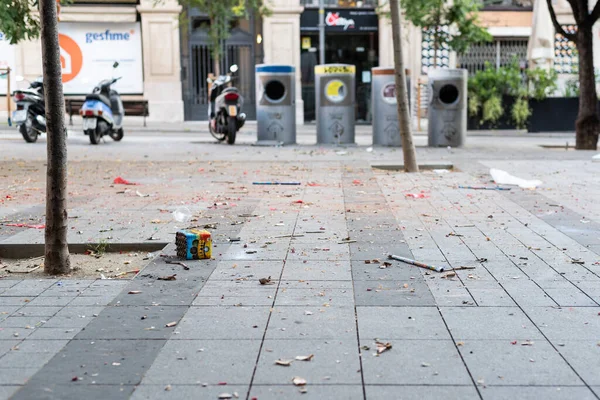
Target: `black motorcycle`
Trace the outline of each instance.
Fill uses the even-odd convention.
[[[13,97],[16,104],[16,109],[12,115],[12,122],[16,124],[19,130],[26,142],[33,143],[37,141],[39,135],[46,132],[45,108],[43,82],[42,78],[40,77],[30,83],[29,89],[17,90],[13,92]],[[17,77],[17,81],[23,81],[23,77]]]
[[[210,93],[209,128],[211,135],[221,142],[227,139],[227,143],[231,145],[235,143],[237,131],[242,128],[245,122],[246,116],[241,110],[243,103],[243,98],[240,94],[238,89],[231,86],[232,78],[230,74],[226,75],[222,75],[213,80],[209,78],[207,83],[211,84]],[[234,74],[238,69],[237,65],[232,65],[229,70]]]

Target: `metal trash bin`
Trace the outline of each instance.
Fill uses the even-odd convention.
[[[463,145],[466,139],[467,119],[467,87],[468,71],[465,69],[445,69],[437,68],[429,72],[428,77],[429,81],[428,86],[429,90],[428,131],[428,146],[432,147],[447,146],[458,147]]]
[[[295,80],[295,67],[286,65],[263,65],[255,66],[256,76],[256,102],[257,124],[257,144],[296,144]]]
[[[401,139],[399,127],[396,92],[395,79],[395,69],[392,67],[376,67],[372,69],[372,100],[373,116],[372,120],[373,138],[373,145],[397,147],[401,147]],[[408,92],[409,110],[410,115],[410,71],[406,68],[406,81]]]
[[[355,144],[355,66],[343,64],[326,64],[315,66],[315,89],[317,132],[317,144]]]

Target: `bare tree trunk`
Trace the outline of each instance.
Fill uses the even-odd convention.
[[[57,8],[55,0],[40,0],[40,12],[42,52],[47,134],[47,169],[46,202],[45,255],[44,269],[46,273],[54,275],[67,273],[71,272],[67,238],[67,153],[64,116],[64,102],[58,33]]]
[[[396,93],[398,113],[399,127],[402,143],[404,162],[404,168],[406,172],[418,172],[418,167],[416,157],[415,147],[413,142],[409,111],[405,70],[403,60],[402,48],[401,25],[401,17],[399,0],[390,0],[390,8],[392,20],[392,27],[394,54],[395,78]]]
[[[221,72],[220,71],[220,58],[217,52],[213,53],[213,65],[214,73],[216,77],[220,76]]]
[[[595,75],[593,59],[593,35],[591,25],[579,26],[577,33],[577,46],[579,57],[579,84],[580,88],[579,105],[579,111],[576,123],[576,149],[587,150],[596,150],[600,129],[600,120],[598,116],[598,101],[595,83]]]

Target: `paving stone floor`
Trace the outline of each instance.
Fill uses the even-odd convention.
[[[172,220],[170,213],[183,204],[192,211],[197,226],[216,223],[214,260],[189,262],[189,272],[157,256],[133,281],[0,278],[0,399],[213,399],[231,397],[246,399],[600,399],[600,251],[599,164],[590,163],[591,153],[540,149],[539,143],[565,143],[562,138],[473,139],[465,149],[419,149],[419,160],[454,162],[453,172],[408,174],[371,168],[373,164],[398,162],[399,150],[294,146],[274,149],[204,144],[194,154],[178,140],[136,137],[91,148],[70,136],[70,189],[71,242],[86,243],[103,239],[121,243],[148,242],[150,237],[169,243],[181,223]],[[4,147],[20,155],[16,162],[9,153],[0,152],[0,245],[43,242],[43,231],[5,226],[9,222],[43,223],[43,147],[0,138]],[[489,185],[489,167],[501,168],[524,178],[541,179],[545,185],[533,191],[513,187],[510,191],[458,189],[458,185]],[[390,253],[449,268],[473,267],[450,274],[430,271],[385,258]],[[301,181],[299,186],[261,186],[252,181]],[[116,175],[141,184],[130,188],[111,184]],[[376,343],[390,343],[392,348],[378,355]],[[157,276],[176,273],[177,281],[158,281]],[[308,381],[303,388],[292,384],[294,376]],[[174,255],[172,243],[159,254]],[[261,285],[258,279],[269,277],[272,284]],[[28,157],[21,150],[25,145],[32,150]],[[408,193],[423,194],[423,198],[409,198]],[[313,355],[309,362],[295,359]]]

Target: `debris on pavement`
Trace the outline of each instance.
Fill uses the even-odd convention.
[[[302,361],[311,361],[313,359],[314,355],[315,354],[311,354],[307,356],[297,356],[296,355],[295,360]]]
[[[376,344],[377,351],[377,355],[381,354],[391,349],[392,348],[392,344],[388,342],[386,343],[381,342],[377,341]]]
[[[275,283],[271,281],[271,276],[267,277],[269,278],[261,278],[259,279],[259,283],[262,285],[271,285]]]
[[[136,290],[131,290],[133,291],[129,291],[128,294],[138,294],[142,293],[142,291]]]
[[[229,393],[221,393],[220,395],[219,393],[218,399],[222,400],[231,399],[233,398],[233,395]]]
[[[174,275],[162,276],[157,278],[157,280],[169,281],[173,281],[176,280],[176,274],[172,274]]]
[[[211,233],[205,230],[191,229],[187,229],[185,230],[179,230],[176,234],[176,253],[179,258],[190,260],[195,259],[210,259],[212,256],[212,240]]]
[[[515,185],[525,189],[534,189],[542,184],[543,182],[539,180],[527,180],[510,175],[508,172],[501,170],[492,168],[490,170],[490,174],[495,182],[499,185]]]
[[[4,226],[17,227],[21,227],[35,229],[45,229],[45,224],[37,224],[37,225],[18,223],[10,223],[8,224],[4,224]]]
[[[279,359],[275,361],[276,366],[277,365],[284,366],[290,366],[292,364],[293,360],[285,360]]]
[[[136,195],[139,197],[150,197],[150,194],[142,194],[141,192],[137,191],[136,190]]]
[[[292,378],[292,383],[296,386],[303,386],[307,384],[307,383],[306,379],[299,377],[298,378],[297,376]]]
[[[408,193],[404,195],[406,196],[404,197],[410,198],[421,199],[425,198],[429,198],[430,196],[423,193]]]
[[[131,185],[140,185],[137,183],[131,182],[119,176],[115,178],[113,182],[114,184]]]
[[[459,185],[458,188],[461,189],[481,190],[494,190],[505,191],[509,191],[512,189],[499,186],[465,186]]]
[[[165,327],[173,327],[177,325],[177,322],[175,321],[171,322],[170,322],[165,325]]]
[[[251,184],[256,185],[291,185],[293,186],[297,185],[301,185],[301,183],[299,182],[275,182],[277,181],[272,182],[268,181],[270,182],[254,182]]]
[[[444,272],[446,268],[442,267],[439,267],[419,262],[408,258],[395,255],[389,255],[388,258],[403,262],[423,268],[437,272]]]
[[[173,219],[177,222],[184,223],[184,224],[188,222],[191,218],[192,217],[192,213],[188,207],[181,206],[183,207],[179,207],[172,213]]]
[[[180,261],[169,260],[165,260],[165,263],[169,264],[173,264],[182,266],[184,269],[185,270],[189,270],[190,268],[184,263]]]

